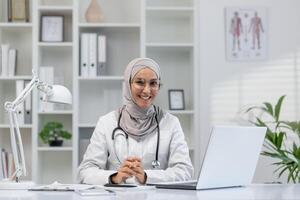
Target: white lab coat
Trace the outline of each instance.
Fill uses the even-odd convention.
[[[145,140],[137,141],[130,137],[128,139],[128,156],[139,156],[142,160],[143,167],[147,175],[147,183],[171,181],[178,181],[191,180],[193,173],[193,167],[189,155],[189,150],[180,124],[178,118],[168,113],[166,113],[160,122],[160,135],[159,154],[158,159],[161,165],[159,169],[153,169],[151,164],[155,157],[157,141],[157,133],[153,133],[145,138]],[[112,132],[117,126],[117,119],[115,111],[113,111],[104,116],[100,117],[92,136],[88,147],[78,170],[78,178],[80,183],[95,184],[103,184],[108,183],[110,175],[116,172],[120,165],[115,153],[114,142],[112,139]],[[126,148],[126,143],[119,148]]]

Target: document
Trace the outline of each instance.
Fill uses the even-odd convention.
[[[32,191],[71,191],[84,190],[94,188],[96,187],[92,185],[82,184],[63,184],[55,181],[51,184],[47,185],[36,186],[29,189],[27,190]]]
[[[81,190],[76,190],[75,192],[80,195],[83,196],[98,196],[109,195],[113,195],[117,194],[113,191],[108,189],[101,188],[97,188],[97,187],[95,188],[82,190],[80,189]]]

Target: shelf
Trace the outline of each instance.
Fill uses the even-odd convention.
[[[194,11],[193,7],[185,7],[173,6],[175,7],[160,6],[154,7],[155,6],[151,7],[147,7],[146,10],[147,11],[174,11],[178,12],[183,11]]]
[[[73,111],[71,110],[53,110],[55,111],[50,111],[40,112],[39,110],[38,114],[43,115],[72,115],[73,113]]]
[[[22,22],[18,23],[13,22],[3,23],[4,22],[0,23],[0,28],[32,28],[32,23],[27,23],[23,22],[22,24]]]
[[[79,77],[77,78],[81,81],[123,81],[123,76],[101,76],[97,77]]]
[[[32,125],[30,124],[26,125],[19,125],[19,128],[21,129],[25,128],[23,129],[31,129],[32,127]],[[8,124],[0,124],[0,128],[6,129],[11,127],[10,126],[9,124]]]
[[[73,6],[40,6],[39,5],[38,10],[44,12],[42,13],[47,12],[53,12],[58,13],[56,12],[63,13],[71,13],[73,10]]]
[[[136,23],[80,23],[79,26],[81,28],[96,28],[100,27],[99,28],[103,27],[112,28],[140,28],[140,24]]]
[[[95,128],[96,126],[96,124],[94,123],[86,123],[82,124],[79,124],[78,127],[81,128]]]
[[[47,152],[52,151],[71,151],[73,150],[72,147],[38,147],[38,151],[42,151],[46,152],[49,151]]]
[[[193,6],[193,2],[195,2],[192,0],[162,0],[164,1],[160,0],[146,0],[146,7],[189,7]]]
[[[146,47],[178,47],[193,48],[194,46],[194,44],[192,43],[168,43],[160,42],[158,43],[146,43]]]
[[[169,114],[182,115],[192,115],[196,112],[193,110],[167,110],[167,112],[171,113]]]
[[[5,77],[1,77],[0,75],[0,80],[10,81],[21,80],[31,80],[32,78],[32,76],[19,76]]]
[[[72,47],[73,45],[73,43],[71,42],[40,42],[39,41],[38,46],[43,47]]]

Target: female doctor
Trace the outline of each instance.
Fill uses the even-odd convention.
[[[182,181],[191,179],[193,172],[193,167],[189,156],[189,152],[179,120],[174,116],[164,111],[157,106],[152,104],[159,91],[161,84],[161,75],[159,66],[154,60],[147,58],[138,58],[131,61],[126,68],[124,75],[124,79],[125,83],[123,88],[124,106],[101,117],[98,122],[92,136],[88,147],[78,170],[78,178],[81,183],[92,184],[102,184],[111,183],[115,184],[124,183],[133,183],[140,184],[170,181]]]

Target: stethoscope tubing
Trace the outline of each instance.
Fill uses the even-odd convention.
[[[156,145],[156,154],[155,154],[155,160],[152,161],[152,166],[153,168],[159,168],[160,167],[160,162],[158,161],[158,153],[159,153],[159,142],[160,142],[160,127],[159,126],[158,118],[157,118],[157,110],[156,110],[156,107],[154,106],[154,109],[155,109],[155,119],[157,124],[157,145]],[[125,133],[121,135],[124,135],[126,137],[126,140],[128,141],[128,134],[121,128],[121,126],[120,126],[120,121],[121,121],[122,114],[125,107],[125,106],[122,107],[121,111],[120,111],[120,114],[118,118],[118,123],[117,123],[117,127],[116,128],[114,128],[113,132],[112,132],[112,140],[115,141],[115,139],[117,135],[116,135],[118,130],[122,131],[122,133]],[[121,163],[121,160],[119,159],[118,155],[116,155],[116,156],[119,162]],[[115,142],[113,142],[114,143],[113,145],[114,145],[114,148],[116,152],[116,146],[115,146]],[[128,142],[127,142],[127,145],[128,145]]]

